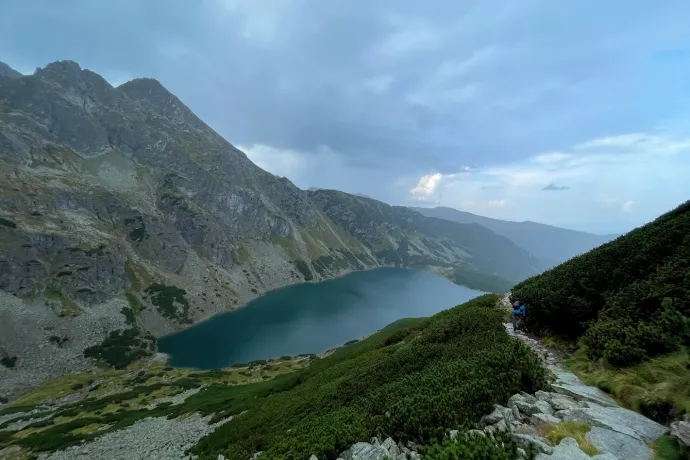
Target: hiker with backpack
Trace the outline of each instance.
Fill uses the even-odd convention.
[[[521,319],[520,323],[522,327],[523,322],[524,323],[526,315],[526,307],[524,303],[522,304],[518,301],[513,302],[512,319],[513,331],[516,332],[518,331],[517,322],[518,317],[522,318]]]

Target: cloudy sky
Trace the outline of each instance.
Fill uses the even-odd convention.
[[[690,3],[686,0],[580,0],[571,2],[548,0],[194,0],[24,0],[3,2],[0,20],[0,60],[27,74],[53,60],[70,59],[103,75],[113,86],[142,75],[157,78],[202,118],[263,168],[294,181],[299,187],[335,188],[368,195],[391,203],[424,206],[443,205],[497,218],[537,221],[600,233],[627,231],[690,199]]]

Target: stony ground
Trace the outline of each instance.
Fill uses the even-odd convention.
[[[514,332],[511,324],[505,324],[507,331],[516,338],[525,342],[547,361],[547,366],[556,379],[552,386],[553,392],[539,392],[535,395],[521,395],[522,399],[514,396],[509,403],[510,408],[516,407],[522,409],[523,425],[527,427],[521,429],[519,424],[515,430],[518,434],[522,430],[529,431],[533,426],[538,434],[539,426],[546,423],[556,424],[566,421],[582,422],[592,427],[585,437],[601,454],[591,457],[583,452],[574,438],[566,437],[556,446],[543,449],[536,460],[612,460],[616,459],[625,460],[637,459],[642,460],[652,460],[655,452],[647,445],[668,432],[668,428],[637,413],[619,406],[615,400],[597,388],[585,385],[571,372],[566,370],[558,363],[554,353],[537,341],[522,334]],[[529,439],[545,444],[545,439],[533,434]]]
[[[142,419],[133,425],[122,430],[104,435],[89,443],[68,448],[39,458],[43,460],[66,460],[79,459],[98,460],[102,459],[115,460],[152,460],[156,459],[167,460],[187,459],[192,458],[184,453],[200,439],[231,419],[227,419],[216,424],[208,424],[210,417],[203,417],[195,414],[184,418],[169,420],[163,417]]]

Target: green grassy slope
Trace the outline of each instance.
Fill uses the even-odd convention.
[[[496,403],[505,402],[509,396],[520,390],[533,391],[545,385],[545,372],[536,355],[524,345],[509,338],[501,323],[502,313],[495,308],[499,296],[486,295],[429,318],[398,321],[367,339],[342,348],[322,360],[317,360],[308,368],[274,383],[270,394],[243,401],[229,412],[237,414],[240,408],[247,411],[199,442],[192,451],[204,458],[214,458],[223,453],[227,458],[244,460],[257,451],[265,451],[261,458],[308,458],[312,453],[323,459],[336,458],[337,454],[355,442],[367,440],[374,435],[389,436],[402,441],[410,440],[424,444],[441,437],[445,429],[454,429],[474,423]],[[516,445],[506,439],[506,447],[491,458],[510,458]]]
[[[511,298],[528,304],[528,328],[537,333],[552,335],[574,341],[580,339],[581,349],[576,358],[578,369],[584,374],[596,373],[603,388],[612,391],[628,404],[658,419],[666,419],[686,410],[690,394],[659,396],[666,393],[653,390],[660,383],[654,379],[630,379],[636,372],[624,374],[620,369],[646,362],[651,358],[677,352],[684,362],[685,371],[673,378],[686,381],[690,368],[685,349],[690,343],[690,201],[648,224],[542,274],[528,279],[513,288]],[[657,362],[659,375],[664,375],[667,360],[650,360],[650,366]],[[652,393],[662,398],[650,398]],[[634,393],[640,397],[629,397]]]

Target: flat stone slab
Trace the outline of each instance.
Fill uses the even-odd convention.
[[[609,453],[620,459],[650,460],[654,460],[654,452],[641,440],[625,434],[599,427],[594,427],[586,434],[586,438],[602,453]]]
[[[551,385],[553,390],[558,393],[571,397],[577,400],[584,400],[596,403],[602,406],[611,407],[615,407],[618,405],[613,398],[598,388],[587,386],[581,383],[564,383],[558,382]]]
[[[553,453],[549,455],[541,453],[536,456],[536,460],[619,460],[618,458],[608,453],[599,454],[591,457],[583,452],[579,447],[576,440],[568,437],[561,440],[561,441],[558,445],[554,447]],[[624,460],[634,460],[632,458]]]
[[[621,407],[591,407],[562,411],[562,416],[563,420],[573,420],[583,422],[595,427],[607,428],[610,430],[647,442],[651,442],[670,430],[666,427],[649,419],[638,413]]]

